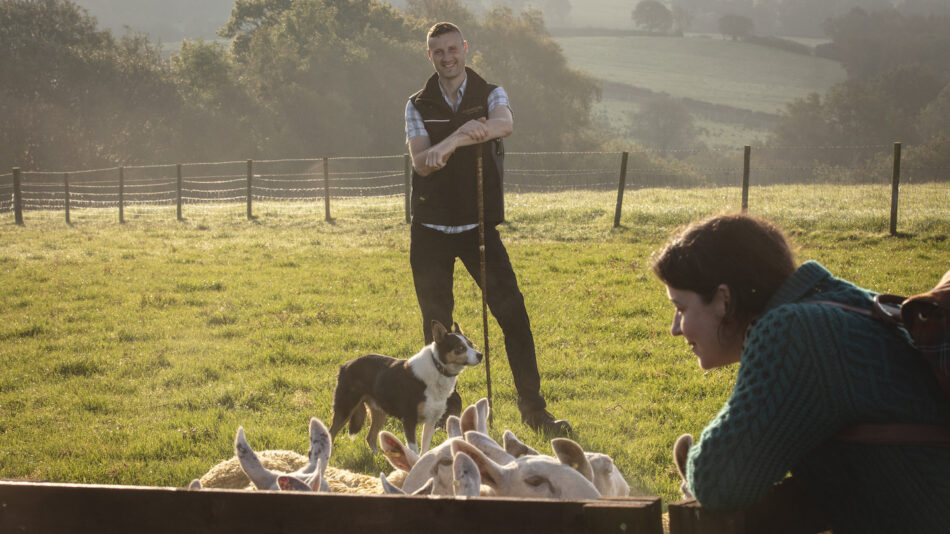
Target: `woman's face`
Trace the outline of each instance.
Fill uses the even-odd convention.
[[[728,308],[729,298],[729,288],[721,284],[709,303],[705,303],[700,295],[693,291],[677,289],[667,285],[667,294],[676,309],[670,333],[675,336],[682,335],[698,358],[701,369],[712,369],[739,362],[742,348],[742,336],[731,332],[729,328],[719,329]]]

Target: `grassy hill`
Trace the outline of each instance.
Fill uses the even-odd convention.
[[[740,112],[752,112],[774,116],[789,102],[812,92],[821,92],[846,78],[843,68],[834,61],[707,35],[691,35],[683,38],[643,36],[560,37],[556,39],[571,64],[601,80],[628,87],[630,91],[605,90],[603,100],[596,109],[607,118],[605,125],[621,133],[627,124],[625,113],[636,109],[636,93],[665,92],[673,96],[737,110],[733,119],[718,112],[714,118],[701,110],[692,110],[710,131],[703,140],[711,145],[740,145],[765,135],[768,130],[760,124],[750,124]]]

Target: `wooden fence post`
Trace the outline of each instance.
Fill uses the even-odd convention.
[[[323,161],[324,183],[325,196],[324,194],[325,206],[325,221],[331,221],[330,204],[329,170],[329,158],[324,156]]]
[[[890,235],[897,235],[897,230],[898,199],[899,195],[900,169],[901,151],[901,142],[894,142],[893,168],[892,181],[891,201],[890,224]]]
[[[253,160],[248,158],[246,165],[247,165],[246,176],[247,183],[246,202],[246,213],[248,221],[253,219],[252,208],[252,191],[253,169]]]
[[[177,220],[179,221],[183,220],[182,213],[182,191],[183,181],[182,168],[182,164],[178,163],[177,166],[176,199],[177,211]]]
[[[409,154],[404,154],[404,171],[405,193],[405,221],[407,224],[411,222],[411,160]]]
[[[120,166],[118,169],[119,175],[118,173],[119,182],[118,197],[119,219],[120,224],[124,223],[124,166]]]
[[[12,167],[13,177],[13,185],[14,203],[15,223],[23,227],[22,205],[23,207],[21,185],[21,176],[19,167]]]
[[[748,209],[749,185],[750,173],[751,145],[745,145],[744,150],[743,177],[742,186],[741,209],[742,213],[746,213]]]
[[[622,208],[623,196],[625,188],[626,175],[628,159],[628,152],[624,151],[622,155],[619,182],[615,212],[614,223],[614,228],[620,227],[620,223]]]
[[[64,182],[64,193],[65,215],[65,220],[67,224],[70,224],[70,202],[69,179],[69,172],[65,173],[63,178]]]

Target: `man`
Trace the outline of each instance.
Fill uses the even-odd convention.
[[[453,280],[456,258],[460,258],[477,283],[481,284],[477,202],[477,146],[481,144],[484,157],[483,168],[487,287],[488,306],[504,333],[506,350],[518,395],[518,405],[524,423],[536,430],[555,435],[566,435],[572,429],[567,421],[555,419],[546,409],[546,403],[540,393],[540,379],[529,318],[507,253],[496,227],[503,219],[502,163],[503,151],[501,139],[512,133],[513,120],[506,92],[500,87],[489,84],[465,64],[468,47],[458,27],[449,22],[440,22],[431,27],[427,36],[427,52],[435,70],[423,89],[411,96],[406,108],[406,132],[413,168],[410,261],[427,343],[431,341],[431,320],[437,320],[451,326],[454,305]],[[459,414],[462,404],[460,396],[454,392],[449,399],[447,413]]]

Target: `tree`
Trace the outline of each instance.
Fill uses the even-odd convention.
[[[99,30],[94,19],[73,3],[65,0],[9,0],[0,4],[0,72],[17,74],[0,77],[0,120],[4,125],[0,132],[0,164],[7,168],[16,165],[26,168],[64,168],[150,161],[172,151],[175,141],[171,133],[180,114],[181,101],[158,49],[142,36],[127,36],[117,40],[108,32]]]
[[[664,92],[652,97],[642,104],[638,112],[629,114],[631,125],[630,133],[636,138],[660,150],[685,147],[695,143],[698,133],[693,118],[681,100],[673,98]]]
[[[641,0],[632,12],[631,16],[637,27],[645,28],[649,31],[667,33],[671,30],[673,23],[673,16],[670,10],[662,3],[657,0]]]
[[[733,14],[728,14],[722,16],[719,20],[719,30],[722,35],[731,37],[733,40],[744,39],[754,35],[754,25],[752,19],[745,16]]]
[[[674,22],[673,26],[675,32],[681,34],[687,31],[691,28],[694,18],[694,13],[690,10],[678,4],[673,6],[671,14]]]

